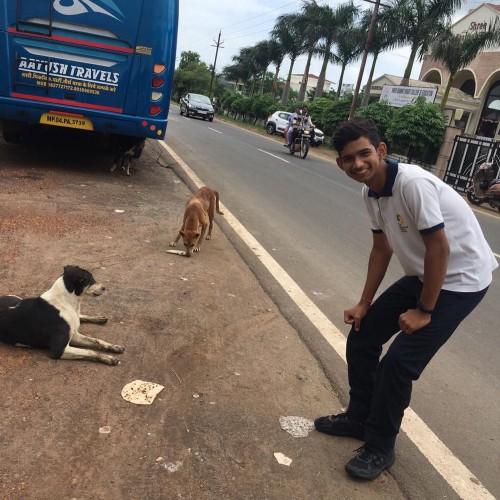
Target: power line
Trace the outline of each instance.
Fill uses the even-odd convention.
[[[222,28],[231,28],[239,24],[243,24],[253,20],[254,19],[264,16],[268,16],[271,12],[274,12],[292,4],[298,5],[297,4],[297,0],[293,0],[293,1],[288,2],[268,11],[262,14],[257,15],[236,23],[233,23]]]
[[[252,32],[242,35],[229,38],[228,37],[225,41],[233,40],[243,38],[249,37],[260,33],[265,33],[265,32],[269,33],[271,29],[267,28],[265,29],[254,32]]]
[[[237,35],[244,32],[248,30],[251,30],[258,26],[262,26],[262,25],[275,22],[276,18],[277,17],[273,17],[273,18],[254,25],[250,27],[246,27],[239,30],[236,30],[232,32],[230,30],[229,34],[230,36]]]

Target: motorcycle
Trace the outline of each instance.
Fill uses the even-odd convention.
[[[300,158],[304,159],[307,157],[311,143],[312,136],[313,132],[311,128],[301,123],[299,124],[294,131],[292,141],[289,147],[290,154],[295,156],[295,153],[299,153]]]
[[[498,188],[500,184],[500,180],[498,177],[498,168],[495,167],[493,163],[487,162],[480,165],[479,167],[473,175],[471,183],[467,188],[466,194],[467,198],[470,203],[478,206],[487,203],[494,209],[500,210],[500,189]]]

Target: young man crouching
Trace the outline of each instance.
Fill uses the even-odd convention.
[[[337,164],[349,177],[363,184],[363,196],[371,222],[373,241],[365,285],[358,304],[344,312],[344,322],[353,326],[347,338],[348,377],[350,388],[350,400],[346,413],[317,418],[314,425],[318,431],[337,436],[350,436],[362,440],[366,443],[346,465],[347,472],[355,478],[373,479],[395,462],[394,447],[405,409],[409,406],[413,381],[418,379],[428,363],[461,323],[483,299],[492,280],[492,272],[498,264],[471,209],[460,195],[434,175],[417,166],[386,160],[387,149],[373,123],[368,120],[357,119],[340,125],[332,140],[338,155]],[[374,300],[375,295],[386,272],[393,253],[398,257],[405,275]],[[397,335],[385,356],[381,359],[382,345]]]

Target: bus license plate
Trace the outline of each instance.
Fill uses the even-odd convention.
[[[79,117],[69,116],[52,113],[49,112],[42,115],[40,119],[40,124],[62,127],[78,129],[93,131],[94,129],[93,125],[91,120],[83,116]]]

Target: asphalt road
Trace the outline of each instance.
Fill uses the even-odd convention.
[[[343,331],[343,310],[356,302],[362,289],[371,242],[371,234],[360,193],[360,186],[349,179],[331,162],[311,156],[304,160],[290,156],[280,144],[217,121],[211,123],[179,116],[177,108],[172,107],[167,142],[190,166],[206,184],[220,190],[222,201],[271,254],[331,320]],[[429,366],[420,381],[415,384],[411,406],[448,447],[478,478],[493,495],[500,497],[499,451],[500,435],[500,401],[498,387],[500,373],[498,332],[500,292],[500,273],[497,272],[489,292],[479,309],[464,323]],[[500,255],[500,218],[494,214],[475,212],[494,252]],[[400,265],[393,259],[383,287],[401,276]],[[333,353],[323,353],[322,365],[335,364]],[[407,478],[416,474],[408,465]]]

